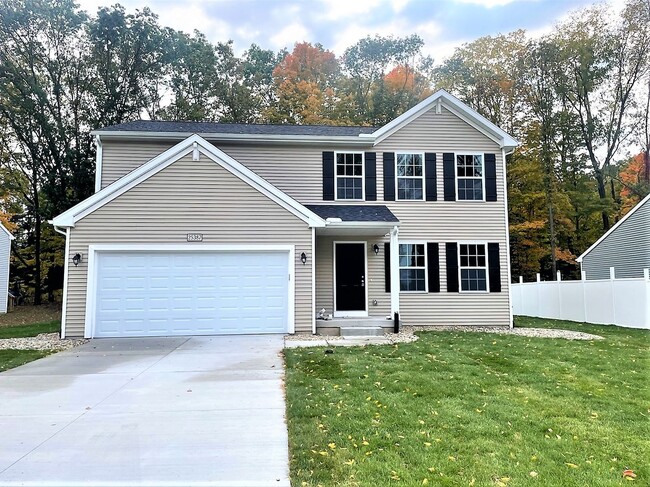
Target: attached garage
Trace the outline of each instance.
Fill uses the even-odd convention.
[[[137,251],[130,249],[119,250],[109,245],[90,248],[88,301],[85,336],[97,337],[124,337],[277,333],[293,332],[292,288],[293,278],[293,249],[273,247],[243,248],[204,248],[197,250],[190,245],[185,248],[143,248]]]

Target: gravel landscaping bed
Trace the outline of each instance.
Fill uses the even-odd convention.
[[[4,339],[0,339],[0,349],[31,350],[41,350],[60,351],[72,348],[87,342],[89,340],[83,339],[69,339],[61,340],[58,333],[44,333],[33,337],[14,338]]]
[[[572,340],[603,340],[601,336],[586,333],[566,330],[539,328],[519,328],[497,327],[488,327],[448,326],[403,326],[398,334],[394,334],[390,333],[385,335],[391,343],[407,343],[417,340],[417,336],[413,333],[420,331],[450,331],[473,332],[491,333],[532,337],[541,338],[558,338]]]

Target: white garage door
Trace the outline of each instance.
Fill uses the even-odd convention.
[[[98,252],[94,333],[94,337],[123,337],[265,333],[286,333],[288,329],[288,252]]]

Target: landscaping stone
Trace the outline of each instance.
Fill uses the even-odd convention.
[[[59,333],[44,333],[33,337],[24,337],[18,338],[0,339],[0,349],[31,350],[60,351],[70,349],[89,341],[85,339],[60,339]]]

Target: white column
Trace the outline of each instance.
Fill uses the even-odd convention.
[[[390,233],[390,261],[391,277],[390,275],[391,283],[391,318],[393,318],[395,312],[399,313],[399,294],[400,290],[399,267],[399,242],[398,237],[399,231],[397,226],[394,226]]]

